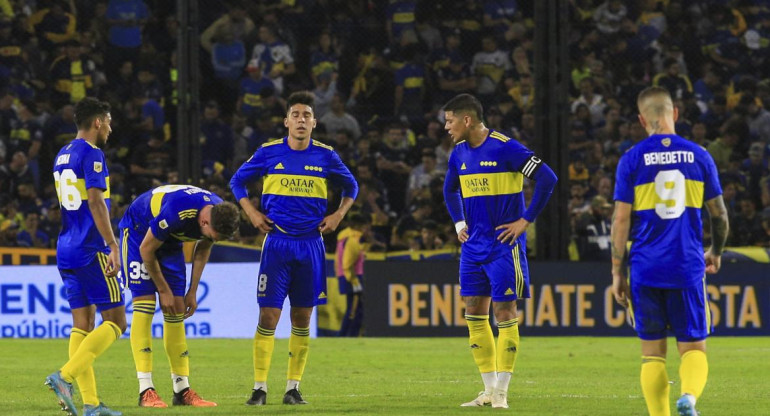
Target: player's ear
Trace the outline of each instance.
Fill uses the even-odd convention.
[[[644,118],[641,114],[638,114],[638,119],[643,128],[646,130],[646,128],[647,124],[645,119]]]
[[[674,106],[673,109],[673,120],[675,123],[678,119],[679,114],[678,107]]]
[[[288,117],[284,118],[284,127],[288,128],[288,118],[286,118]]]

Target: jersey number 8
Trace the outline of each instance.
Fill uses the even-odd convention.
[[[655,178],[655,192],[662,201],[655,204],[655,210],[659,217],[663,219],[675,219],[680,217],[685,211],[686,194],[686,183],[685,178],[682,172],[678,170],[659,171]]]
[[[82,204],[82,198],[80,192],[76,186],[77,181],[77,177],[75,173],[72,169],[64,169],[61,173],[57,171],[54,172],[55,185],[59,201],[62,208],[71,211],[78,210]]]

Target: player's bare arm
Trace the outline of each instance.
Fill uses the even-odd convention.
[[[254,206],[249,199],[244,197],[239,200],[239,204],[242,208],[246,214],[253,226],[263,232],[266,233],[272,230],[272,225],[274,222],[264,214],[258,210]]]
[[[197,309],[197,289],[202,276],[203,270],[208,261],[213,245],[213,241],[207,240],[201,240],[196,242],[193,252],[191,279],[190,280],[190,286],[184,298],[185,311],[184,315],[185,319],[191,317]]]
[[[354,203],[354,199],[349,197],[343,197],[339,207],[335,212],[324,218],[319,227],[320,232],[324,234],[336,230],[342,220]]]
[[[171,289],[163,275],[157,257],[156,252],[162,245],[164,241],[157,239],[149,228],[140,246],[140,253],[148,274],[157,288],[160,300],[161,308],[164,314],[175,314],[174,297]]]
[[[612,275],[613,279],[612,288],[615,300],[622,306],[627,308],[630,296],[628,284],[626,280],[625,271],[627,256],[626,245],[628,240],[630,229],[631,209],[633,205],[620,201],[616,201],[612,220],[611,237]]]
[[[90,188],[87,190],[88,196],[88,205],[96,226],[100,234],[110,249],[110,253],[108,257],[108,262],[105,272],[108,277],[115,277],[120,269],[120,259],[118,245],[113,232],[109,217],[109,212],[107,208],[104,196],[104,190],[97,188]]]
[[[707,201],[705,205],[710,215],[711,221],[712,244],[710,249],[705,252],[706,272],[710,274],[714,274],[718,272],[721,266],[721,257],[726,241],[729,230],[729,224],[727,212],[722,195],[720,195]]]

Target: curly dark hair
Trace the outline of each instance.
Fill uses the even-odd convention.
[[[211,226],[217,233],[226,238],[232,237],[239,228],[240,212],[238,208],[235,204],[228,202],[223,202],[213,206],[211,213]]]
[[[104,119],[110,111],[110,103],[90,97],[85,97],[75,105],[75,120],[78,128],[86,130],[89,129],[96,118]]]

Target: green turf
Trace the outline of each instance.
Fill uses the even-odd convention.
[[[171,408],[167,409],[141,409],[136,406],[137,384],[128,340],[119,340],[95,365],[100,397],[109,405],[130,415],[235,415],[303,413],[314,414],[391,414],[398,415],[503,413],[497,409],[459,408],[459,404],[474,397],[483,387],[464,338],[381,339],[312,339],[309,361],[301,389],[309,405],[300,407],[280,405],[285,384],[287,340],[277,340],[269,382],[268,405],[260,408],[244,406],[252,387],[251,340],[189,340],[192,385],[203,398],[218,402],[220,407],[212,409]],[[509,395],[510,415],[646,415],[646,410],[638,382],[640,357],[638,341],[633,338],[542,337],[535,338],[524,335]],[[767,338],[715,338],[709,340],[710,380],[698,406],[703,415],[770,415],[767,360],[770,355],[770,343]],[[44,377],[65,362],[67,351],[67,340],[36,340],[0,339],[0,409],[7,415],[60,415],[54,395],[43,386]],[[156,339],[154,380],[161,396],[170,404],[172,396],[168,365],[161,341]],[[674,353],[668,361],[668,373],[672,381],[672,405],[679,391],[678,359]]]

